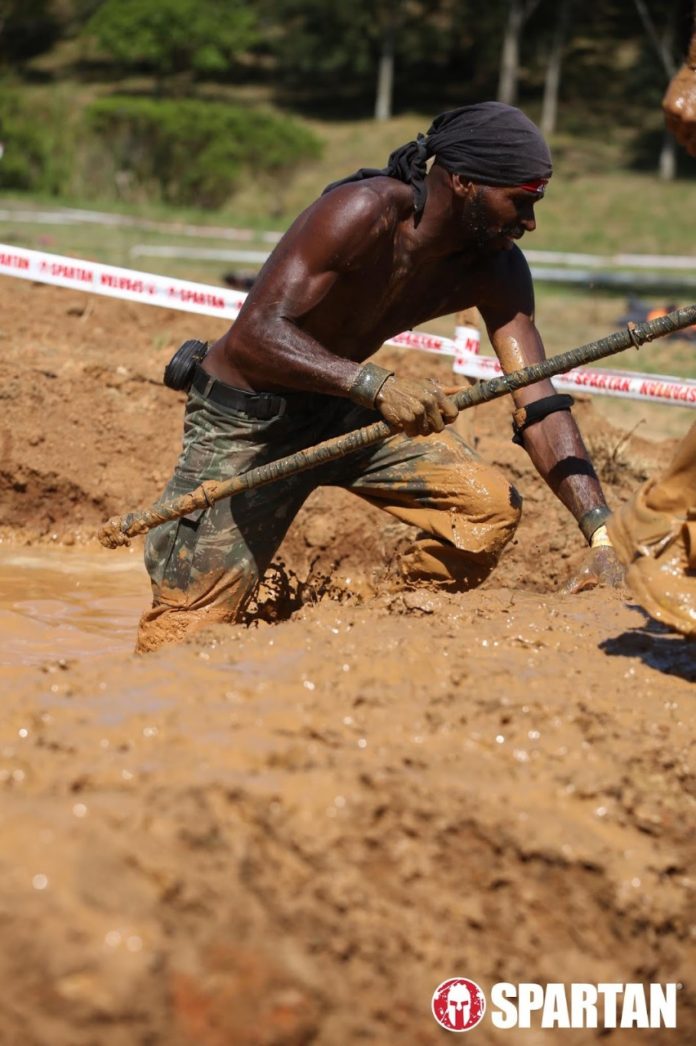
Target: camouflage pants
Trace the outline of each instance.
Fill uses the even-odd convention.
[[[379,444],[282,481],[223,500],[151,530],[145,542],[145,564],[152,581],[153,605],[141,618],[137,649],[149,650],[207,624],[238,620],[303,502],[316,487],[324,485],[344,487],[420,531],[399,565],[407,582],[421,582],[463,589],[477,585],[490,573],[519,522],[520,497],[498,470],[485,464],[450,427],[441,434],[412,438],[397,433]],[[163,501],[190,490],[204,480],[220,480],[378,420],[378,414],[341,398],[295,393],[283,397],[255,397],[237,391],[241,406],[224,405],[193,387],[186,406],[182,452],[173,475],[162,496]],[[263,400],[270,417],[255,417],[254,405]]]

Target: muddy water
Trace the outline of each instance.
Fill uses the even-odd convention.
[[[59,547],[4,548],[0,548],[0,679],[12,670],[57,659],[71,660],[111,653],[126,653],[132,650],[138,617],[149,597],[149,583],[142,564],[139,550],[129,549],[119,553]]]

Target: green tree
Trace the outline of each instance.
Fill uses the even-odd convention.
[[[339,3],[329,3],[324,0],[260,0],[266,43],[275,60],[275,68],[283,81],[292,85],[348,89],[355,94],[369,95],[374,92],[380,62],[392,64],[395,77],[403,80],[418,66],[442,67],[452,53],[454,24],[468,4],[455,0],[343,0]],[[384,68],[383,73],[390,81],[392,73]],[[465,44],[470,38],[470,34],[464,34]]]
[[[52,195],[65,191],[75,155],[75,124],[72,111],[66,110],[67,102],[65,92],[58,90],[31,98],[19,88],[4,81],[0,93],[0,135],[4,148],[0,170],[0,189],[24,190]]]
[[[255,13],[249,0],[105,0],[86,25],[86,33],[96,39],[101,49],[116,62],[124,67],[146,69],[162,77],[181,72],[191,72],[198,75],[216,76],[225,73],[240,54],[253,45],[257,38]]]
[[[121,96],[112,96],[94,101],[87,110],[88,122],[100,145],[96,160],[99,178],[113,170],[116,185],[120,174],[123,183],[151,193],[156,192],[168,203],[215,208],[221,206],[235,191],[244,176],[272,183],[287,175],[303,162],[319,156],[322,143],[313,133],[295,120],[260,109],[202,100]]]

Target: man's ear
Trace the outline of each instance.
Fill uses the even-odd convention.
[[[450,172],[451,184],[453,192],[458,196],[465,199],[474,195],[476,188],[475,184],[464,176],[455,172]]]

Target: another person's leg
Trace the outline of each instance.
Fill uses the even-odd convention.
[[[358,457],[357,462],[347,458],[338,483],[420,531],[400,562],[401,573],[408,583],[425,583],[462,590],[476,586],[484,580],[496,565],[503,549],[515,532],[521,513],[521,497],[498,469],[483,462],[450,426],[439,434],[414,438],[396,434]]]
[[[614,513],[607,524],[610,537],[619,558],[626,567],[626,581],[641,604],[652,617],[687,635],[696,635],[696,423],[683,439],[666,471],[642,485],[631,500]]]

